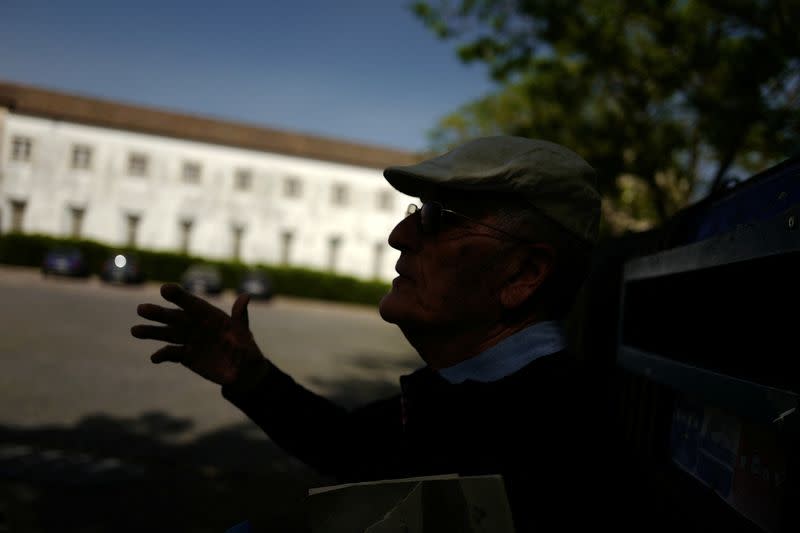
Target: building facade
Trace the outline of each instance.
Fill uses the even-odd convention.
[[[387,237],[412,199],[394,190],[382,177],[383,166],[415,162],[415,154],[392,150],[113,103],[0,82],[0,233],[19,232],[92,239],[114,245],[186,253],[212,259],[299,266],[357,276],[366,279],[391,279],[399,252],[388,247]]]

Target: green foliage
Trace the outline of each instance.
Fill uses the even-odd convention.
[[[27,235],[15,233],[0,235],[0,263],[21,266],[41,266],[44,256],[49,249],[56,247],[74,247],[80,249],[87,261],[91,271],[99,271],[108,253],[108,249],[105,245],[93,241],[65,239],[60,239],[42,235]]]
[[[278,293],[301,297],[377,305],[382,296],[388,292],[389,287],[386,283],[378,281],[365,281],[352,277],[319,272],[314,270],[292,267],[264,266],[260,267],[267,271],[273,281],[275,289]]]
[[[198,262],[206,262],[199,258],[177,253],[148,251],[144,250],[117,249],[109,248],[107,257],[116,252],[125,253],[132,253],[136,254],[140,262],[140,266],[147,279],[162,281],[178,281],[186,269],[192,264]],[[226,284],[225,287],[232,287],[232,284]]]
[[[82,251],[87,260],[91,273],[98,275],[105,260],[117,253],[131,253],[137,256],[147,279],[152,281],[177,282],[190,265],[200,262],[215,266],[220,270],[224,288],[236,289],[242,275],[252,267],[266,271],[271,279],[276,294],[298,297],[373,305],[377,305],[381,297],[389,291],[389,285],[380,281],[365,281],[352,277],[300,268],[269,265],[250,266],[239,262],[213,261],[177,253],[121,248],[87,240],[63,239],[40,235],[12,234],[0,235],[0,264],[40,267],[47,250],[57,246],[75,247]]]
[[[612,215],[609,220],[627,220],[641,227],[657,224],[687,202],[704,169],[713,162],[712,187],[721,183],[732,167],[753,173],[793,154],[800,141],[800,0],[614,0],[518,0],[465,0],[415,3],[412,10],[438,35],[455,41],[462,61],[485,63],[499,90],[444,117],[431,135],[436,151],[478,136],[502,133],[552,140],[570,147],[585,157],[598,171],[605,212]],[[638,191],[639,199],[631,202],[631,191]]]

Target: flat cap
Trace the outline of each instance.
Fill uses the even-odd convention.
[[[582,240],[593,244],[597,240],[600,215],[600,196],[597,190],[595,170],[575,152],[552,142],[512,136],[494,136],[472,140],[442,155],[409,166],[392,166],[385,169],[384,176],[395,189],[411,196],[419,197],[443,189],[482,192],[507,192],[524,199],[535,209],[563,227]]]

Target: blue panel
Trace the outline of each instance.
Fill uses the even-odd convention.
[[[769,219],[783,212],[790,206],[800,202],[800,158],[793,158],[752,178],[729,192],[693,217],[688,225],[685,244],[703,240],[735,229],[737,225],[753,223]]]

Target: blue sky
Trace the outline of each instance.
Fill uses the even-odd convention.
[[[93,96],[411,150],[427,147],[426,133],[438,118],[493,89],[483,66],[462,65],[456,56],[453,43],[438,40],[408,11],[408,0],[298,0],[249,2],[161,1],[75,1],[0,0],[0,79],[65,90]]]

